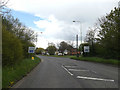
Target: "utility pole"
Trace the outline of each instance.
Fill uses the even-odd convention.
[[[81,41],[81,45],[82,43],[82,25],[81,21],[72,21],[75,22],[79,22],[80,24],[80,31]],[[82,47],[80,47],[80,51],[82,54]]]
[[[76,56],[79,57],[78,50],[78,35],[76,35],[76,52],[77,52]]]

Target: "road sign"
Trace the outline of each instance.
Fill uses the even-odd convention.
[[[89,46],[84,46],[84,52],[89,52]]]
[[[35,49],[35,47],[29,47],[28,49],[28,53],[34,53]]]

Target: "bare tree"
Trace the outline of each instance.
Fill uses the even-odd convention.
[[[9,0],[5,1],[6,0],[0,0],[0,15],[4,15],[5,13],[9,13],[10,11],[11,10],[7,8],[7,3],[8,5]]]
[[[95,29],[89,28],[88,32],[87,33],[85,38],[85,42],[89,42],[91,45],[92,41],[93,43],[95,39]]]

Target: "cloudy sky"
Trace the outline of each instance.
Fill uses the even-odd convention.
[[[20,19],[20,21],[28,27],[33,29],[37,34],[38,32],[38,40],[37,44],[35,43],[38,46],[36,47],[41,47],[45,48],[48,46],[48,42],[58,43],[61,41],[75,41],[75,36],[77,33],[80,37],[80,29],[81,27],[83,40],[84,40],[85,35],[89,27],[93,27],[97,20],[99,18],[106,15],[106,13],[109,13],[114,7],[118,7],[118,1],[120,0],[9,0],[8,6],[11,10],[12,8],[11,14],[15,17]],[[73,22],[73,20],[77,21],[81,21],[79,22]]]

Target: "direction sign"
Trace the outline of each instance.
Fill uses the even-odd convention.
[[[28,47],[28,53],[34,53],[35,51],[35,47]]]
[[[84,46],[84,52],[89,52],[89,46]]]

